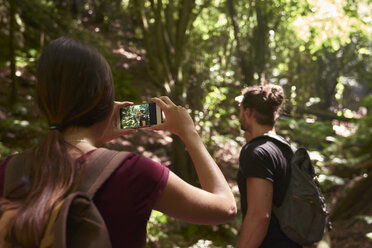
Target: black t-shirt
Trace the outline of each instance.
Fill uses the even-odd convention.
[[[244,145],[241,151],[239,159],[239,169],[237,178],[241,201],[241,209],[244,220],[247,208],[246,178],[251,177],[262,178],[268,180],[273,183],[273,205],[278,206],[281,204],[289,181],[290,169],[288,161],[290,160],[292,153],[289,147],[278,141],[275,141],[269,138],[260,138],[262,139],[257,139]],[[260,247],[263,248],[268,247],[272,248],[276,247],[280,248],[293,247],[302,247],[290,240],[280,229],[278,220],[272,212],[268,230],[264,240]]]

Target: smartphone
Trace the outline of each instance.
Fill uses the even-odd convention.
[[[146,103],[142,104],[130,105],[120,108],[120,129],[136,128],[147,127],[154,125],[161,124],[163,120],[162,116],[162,112],[160,108],[154,103]]]

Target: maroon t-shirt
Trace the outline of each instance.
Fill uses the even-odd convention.
[[[169,174],[169,169],[158,163],[131,152],[118,168],[96,193],[94,197],[94,201],[97,207],[106,223],[110,236],[113,248],[131,247],[130,248],[144,247],[146,240],[146,228],[149,217],[158,197],[166,185]],[[7,157],[0,165],[0,197],[2,196],[4,183],[5,169],[10,157]],[[86,154],[89,156],[93,151]]]

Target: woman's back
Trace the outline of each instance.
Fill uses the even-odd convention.
[[[134,153],[129,153],[114,172],[96,193],[93,199],[106,224],[113,247],[143,247],[146,240],[146,228],[147,222],[156,201],[167,183],[169,172],[168,168],[149,159],[143,157]],[[6,167],[9,161],[7,157],[0,166],[0,197],[2,197]],[[78,163],[83,164],[85,156],[89,167],[90,156],[97,150],[91,150],[83,156],[77,159]]]
[[[169,168],[131,152],[126,158],[121,165],[95,195],[94,200],[105,221],[109,231],[111,240],[113,247],[144,247],[146,239],[146,226],[152,210],[158,198],[166,185],[169,174]]]

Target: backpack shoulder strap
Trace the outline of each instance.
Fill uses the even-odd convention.
[[[287,147],[289,147],[293,154],[296,152],[296,148],[294,147],[290,144],[282,137],[276,134],[268,132],[262,135],[255,137],[251,140],[248,142],[250,143],[257,140],[264,139],[268,139],[276,141],[286,146]]]
[[[86,193],[91,200],[94,195],[101,186],[111,175],[122,163],[124,159],[129,153],[110,150],[103,148],[99,148],[89,156],[87,160],[87,166],[81,183],[78,189],[78,191]]]
[[[122,162],[129,153],[110,150],[103,148],[99,148],[89,156],[87,162],[88,166],[86,168],[81,185],[79,186],[78,191],[85,192],[91,199],[100,187],[116,169]],[[22,188],[22,184],[26,182],[22,179],[25,174],[26,169],[26,158],[29,151],[25,151],[16,155],[10,159],[6,167],[4,182],[4,187],[3,196],[6,197],[11,193],[13,195],[22,195],[24,192],[17,192]]]
[[[262,135],[256,137],[249,141],[249,143],[256,140],[261,140],[261,139],[265,140],[269,140],[273,141],[280,151],[281,150],[283,153],[284,146],[289,153],[288,155],[290,156],[284,158],[286,158],[287,168],[289,175],[289,176],[288,180],[285,180],[284,187],[284,192],[283,196],[279,199],[278,206],[278,207],[282,205],[283,202],[286,197],[290,185],[292,170],[292,160],[296,151],[296,148],[291,145],[282,137],[273,133],[268,132]],[[273,209],[275,209],[275,205],[273,205]],[[275,210],[274,213],[275,215]]]

